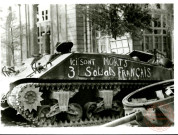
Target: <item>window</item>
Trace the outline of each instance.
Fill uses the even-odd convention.
[[[96,31],[95,34],[96,34],[96,38],[100,38],[100,34],[101,32],[100,31]]]
[[[162,42],[161,37],[162,36],[155,36],[154,41],[155,39],[155,49],[159,49],[158,50],[162,51],[162,45],[161,40]]]
[[[37,14],[39,14],[39,7],[37,5]]]
[[[146,30],[144,31],[143,44],[144,50],[150,50],[157,49],[164,54],[167,54],[165,53],[169,50],[166,49],[168,45],[166,44],[168,44],[167,39],[167,22],[168,24],[167,16],[169,15],[162,13],[158,14],[158,11],[157,13],[153,13],[152,16],[157,19],[152,23],[152,31],[148,31]],[[157,4],[155,5],[159,8],[161,8],[159,4]]]
[[[42,21],[44,21],[44,11],[42,11]]]
[[[167,34],[167,31],[165,30],[163,30],[163,34]]]
[[[118,38],[114,41],[112,41],[110,42],[111,50],[112,53],[121,54],[126,54],[130,52],[129,44],[127,38],[121,37],[123,38]]]
[[[40,34],[39,31],[39,27],[37,27],[38,29],[38,38]]]
[[[105,38],[102,38],[100,41],[101,48],[101,52],[106,52],[106,42]]]
[[[153,50],[153,45],[152,47],[153,41],[153,40],[152,36],[145,36],[145,49],[148,50]]]
[[[48,10],[44,10],[46,11],[42,11],[42,19],[43,21],[48,20]]]
[[[46,14],[45,17],[46,15],[46,20],[48,20],[48,10],[46,10]]]
[[[155,14],[154,17],[156,20],[154,22],[154,27],[161,27],[161,15]]]
[[[154,34],[162,34],[160,29],[155,29],[154,32]]]
[[[145,34],[152,34],[152,30],[145,30],[145,32],[144,30]]]
[[[167,18],[166,20],[166,15],[163,15],[163,27],[165,28],[167,26],[166,24]]]
[[[167,54],[167,50],[168,52],[167,47],[167,37],[165,36],[163,36],[163,52],[166,56]]]

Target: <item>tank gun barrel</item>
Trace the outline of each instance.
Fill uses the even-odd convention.
[[[120,118],[110,122],[103,125],[101,126],[104,127],[115,127],[120,125],[125,124],[127,123],[135,120],[140,121],[143,117],[143,115],[141,111],[134,113],[130,115]]]

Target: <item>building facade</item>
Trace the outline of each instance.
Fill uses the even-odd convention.
[[[74,46],[73,45],[72,51],[83,52],[96,52],[96,48],[94,38],[95,38],[92,30],[90,26],[89,21],[81,12],[81,10],[79,6],[74,4],[75,5],[65,5],[67,4],[61,5],[56,4],[53,4],[49,5],[45,5],[47,6],[42,5],[38,5],[37,9],[38,11],[37,23],[38,31],[38,43],[40,47],[40,53],[44,54],[45,38],[44,40],[45,37],[50,39],[50,42],[48,43],[50,47],[50,52],[52,55],[55,51],[55,47],[57,42],[62,42],[69,41],[73,42]]]
[[[153,23],[152,21],[151,27],[152,31],[141,31],[143,36],[139,38],[130,37],[129,34],[125,36],[119,38],[119,37],[115,40],[105,35],[100,34],[100,36],[98,36],[98,46],[100,47],[99,52],[109,52],[109,53],[114,51],[115,53],[126,54],[134,50],[148,51],[151,50],[156,49],[161,52],[164,56],[174,60],[174,44],[173,40],[174,36],[173,34],[174,28],[174,9],[173,4],[141,4],[142,7],[150,10],[150,14],[156,19]]]
[[[19,44],[22,44],[22,50],[21,57],[22,61],[26,59],[35,55],[42,54],[55,54],[55,49],[56,43],[59,42],[71,41],[74,45],[71,52],[79,52],[102,53],[108,53],[127,54],[133,50],[139,50],[146,51],[150,50],[157,49],[170,59],[174,60],[174,50],[173,35],[174,27],[173,4],[142,4],[143,8],[147,8],[152,9],[150,13],[153,17],[157,18],[152,24],[152,32],[143,31],[143,37],[138,39],[137,38],[133,38],[128,34],[122,37],[117,37],[116,40],[105,34],[95,30],[91,26],[90,21],[81,11],[81,7],[76,4],[59,4],[36,4],[30,5],[24,4],[26,5],[16,5],[17,10],[17,14],[19,22],[23,27],[21,31],[21,43],[19,39]],[[6,60],[11,59],[6,56]]]
[[[151,13],[154,18],[156,18],[156,20],[151,24],[152,26],[152,32],[144,31],[143,36],[143,49],[144,51],[147,50],[157,49],[162,52],[165,56],[173,60],[174,58],[174,48],[173,36],[174,24],[173,5],[171,4],[151,4],[146,7],[151,9]]]

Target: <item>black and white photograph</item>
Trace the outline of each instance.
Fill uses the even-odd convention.
[[[0,96],[1,103],[0,116],[0,126],[4,133],[27,133],[25,129],[36,130],[41,129],[42,133],[47,129],[60,132],[60,129],[67,130],[71,128],[75,130],[86,129],[84,133],[90,133],[93,128],[99,130],[95,133],[114,133],[109,131],[115,130],[115,133],[137,133],[141,129],[144,134],[150,131],[153,133],[167,133],[172,130],[175,131],[174,116],[174,84],[174,13],[175,3],[161,3],[155,1],[155,3],[131,3],[107,2],[93,3],[56,3],[45,2],[35,3],[20,3],[8,3],[0,5],[0,20],[1,46],[0,53],[1,67],[0,83],[1,81]],[[21,130],[15,132],[8,129],[19,128]]]

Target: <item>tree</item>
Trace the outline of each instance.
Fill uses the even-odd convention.
[[[5,46],[10,52],[7,51],[8,54],[6,55],[9,55],[9,61],[8,59],[9,63],[8,61],[9,64],[7,65],[15,65],[15,60],[17,60],[17,58],[15,58],[16,54],[15,56],[15,51],[21,51],[19,37],[20,39],[20,27],[23,27],[21,26],[17,23],[18,21],[16,16],[14,12],[13,14],[11,7],[10,6],[8,10],[9,12],[7,18],[4,19],[6,19],[5,22],[4,26],[1,26],[2,30],[3,28],[5,32],[1,35],[1,42],[4,48]]]
[[[149,13],[149,10],[145,8],[142,8],[142,6],[138,4],[87,4],[83,5],[80,5],[81,8],[84,14],[88,17],[91,22],[93,28],[104,32],[107,34],[112,35],[112,37],[116,39],[117,36],[122,36],[126,33],[130,33],[132,37],[133,36],[140,36],[140,30],[145,29],[150,30],[151,22],[153,19]]]

